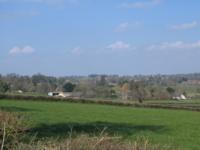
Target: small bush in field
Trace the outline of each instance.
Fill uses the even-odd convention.
[[[19,115],[7,112],[0,112],[0,146],[4,148],[5,149],[12,149],[20,140],[22,136],[21,136],[23,132],[23,125],[21,117]]]
[[[26,149],[33,150],[173,150],[173,148],[166,146],[153,145],[149,144],[148,140],[142,139],[144,140],[139,140],[135,142],[131,143],[124,141],[119,137],[110,137],[106,135],[101,135],[97,137],[91,137],[87,135],[82,134],[77,137],[73,138],[69,138],[62,141],[53,140],[43,141],[38,141],[34,143],[26,144],[21,143],[14,149],[19,150],[28,150]]]

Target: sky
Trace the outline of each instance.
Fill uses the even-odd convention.
[[[22,75],[30,75],[39,73],[47,75],[59,76],[74,75],[105,74],[134,75],[139,74],[168,74],[191,73],[200,72],[200,8],[200,0],[0,0],[0,74],[16,73]]]

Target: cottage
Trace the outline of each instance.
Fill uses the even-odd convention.
[[[52,97],[56,97],[69,98],[80,98],[82,96],[82,92],[50,92],[49,91],[48,96]]]
[[[65,98],[68,97],[72,97],[72,92],[50,92],[49,91],[48,96],[61,97]]]
[[[22,94],[24,92],[22,90],[18,90],[17,93]]]
[[[178,96],[174,96],[173,99],[176,100],[186,100],[187,99],[185,95],[182,94]]]

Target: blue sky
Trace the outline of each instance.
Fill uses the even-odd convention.
[[[187,1],[185,0],[0,0],[0,74],[14,73],[26,75],[30,75],[38,73],[57,76],[74,75],[86,75],[95,73],[100,74],[118,74],[123,75],[146,74],[166,74],[187,73],[200,72],[200,36],[200,8],[200,1],[194,0]]]

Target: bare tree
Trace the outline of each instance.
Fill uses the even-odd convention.
[[[132,96],[132,98],[136,98],[139,102],[139,103],[143,103],[143,99],[144,100],[147,93],[146,92],[145,87],[145,83],[141,81],[136,81],[132,80],[130,83],[130,88]]]

